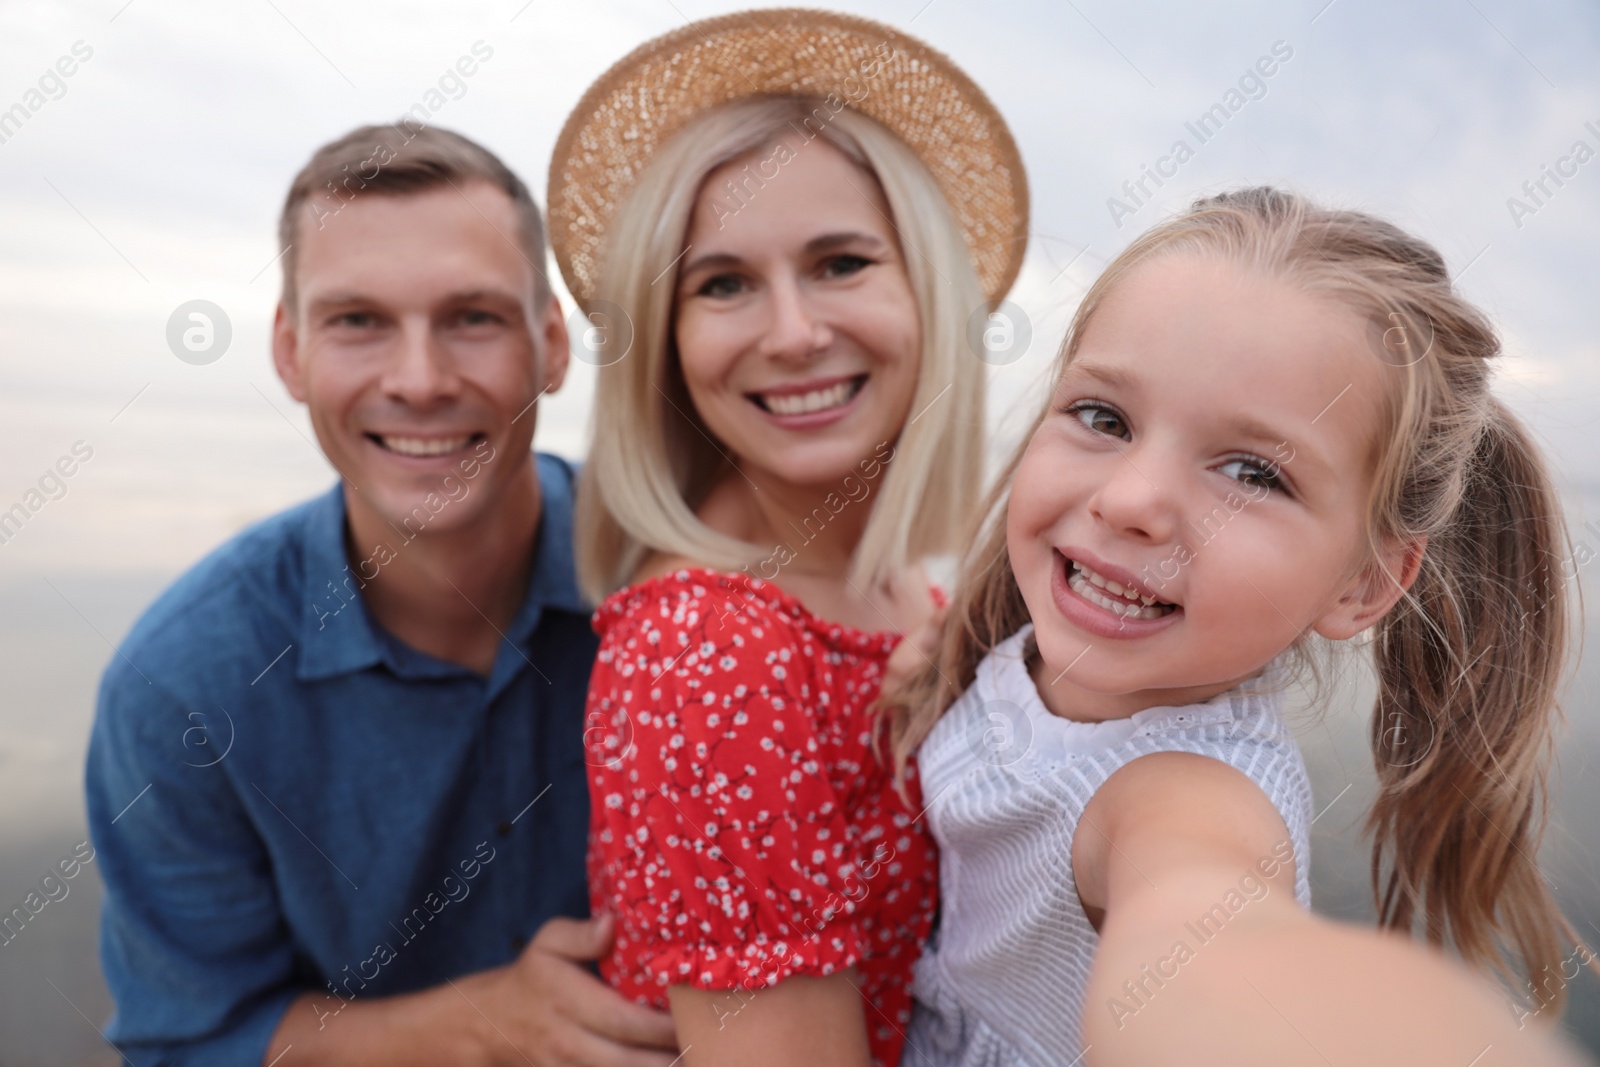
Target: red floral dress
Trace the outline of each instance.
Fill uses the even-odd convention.
[[[874,1063],[897,1065],[909,1020],[911,969],[930,930],[936,902],[937,854],[920,814],[920,796],[914,776],[908,790],[916,807],[909,811],[892,788],[890,773],[873,754],[869,710],[898,637],[891,633],[867,633],[820,620],[775,585],[741,574],[689,568],[639,583],[607,597],[593,617],[601,643],[589,690],[586,726],[592,816],[588,864],[592,908],[617,915],[617,942],[600,971],[612,985],[638,1002],[666,1008],[668,986],[683,984],[706,990],[758,990],[792,975],[825,975],[856,965]]]

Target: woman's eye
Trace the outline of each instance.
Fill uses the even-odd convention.
[[[696,295],[715,297],[722,297],[734,295],[742,290],[742,280],[735,274],[720,274],[707,279],[696,291]]]
[[[831,277],[838,277],[850,275],[856,273],[870,265],[872,261],[860,256],[849,254],[841,254],[829,258],[823,265],[823,275]]]
[[[1087,428],[1095,432],[1117,437],[1125,437],[1129,432],[1124,419],[1113,409],[1100,404],[1087,402],[1073,405],[1067,411]]]
[[[1272,491],[1280,491],[1286,489],[1277,465],[1264,460],[1249,458],[1240,458],[1226,462],[1221,469],[1225,474],[1232,468],[1236,471],[1226,476],[1238,478],[1246,484]]]

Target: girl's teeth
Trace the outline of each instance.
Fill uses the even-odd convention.
[[[1073,561],[1068,581],[1070,587],[1083,598],[1124,618],[1137,619],[1154,619],[1163,617],[1176,609],[1173,605],[1162,604],[1157,607],[1154,597],[1138,596],[1139,604],[1129,603],[1126,599],[1114,600],[1098,591],[1103,589],[1120,597],[1134,596],[1132,592],[1119,584],[1085,568]]]

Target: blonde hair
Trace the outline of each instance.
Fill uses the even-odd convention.
[[[676,267],[700,187],[713,169],[775,143],[785,132],[820,137],[875,175],[888,203],[919,314],[923,349],[910,422],[902,428],[877,492],[878,497],[852,561],[851,581],[876,585],[895,568],[925,555],[953,552],[961,543],[981,482],[985,363],[967,347],[967,317],[986,302],[961,231],[932,177],[908,147],[880,124],[848,108],[832,113],[818,102],[799,97],[753,97],[732,102],[696,117],[656,154],[612,222],[593,306],[621,312],[633,328],[633,349],[623,358],[598,370],[592,444],[583,469],[577,507],[577,561],[581,586],[595,601],[630,581],[649,552],[685,556],[729,571],[747,566],[771,551],[715,531],[694,512],[733,461],[697,416],[683,382],[672,337]]]
[[[1057,358],[1056,380],[1071,362],[1098,307],[1130,272],[1156,255],[1193,254],[1219,257],[1305,285],[1370,316],[1369,336],[1391,383],[1373,453],[1366,527],[1369,567],[1384,570],[1379,546],[1427,538],[1419,575],[1407,593],[1375,626],[1372,649],[1379,687],[1370,732],[1380,790],[1366,823],[1373,837],[1371,873],[1380,926],[1412,932],[1419,923],[1431,944],[1452,943],[1465,960],[1512,979],[1517,958],[1542,1009],[1564,1005],[1566,978],[1557,978],[1562,938],[1581,946],[1533,862],[1546,820],[1546,786],[1569,636],[1567,590],[1560,567],[1571,551],[1549,469],[1521,424],[1489,390],[1489,359],[1501,351],[1493,325],[1455,291],[1438,251],[1389,223],[1360,212],[1324,209],[1273,188],[1252,188],[1207,199],[1137,238],[1094,283],[1078,309]],[[1030,619],[1007,558],[1004,517],[1010,482],[1043,410],[982,505],[984,528],[965,558],[935,665],[884,699],[899,779],[908,757],[963,688],[972,684],[980,659]],[[1324,677],[1308,633],[1291,646],[1295,674],[1308,667],[1321,693]]]

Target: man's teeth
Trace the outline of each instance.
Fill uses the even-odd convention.
[[[412,456],[433,456],[446,454],[463,448],[471,441],[471,435],[448,438],[424,438],[389,436],[381,436],[380,440],[384,447],[400,454]]]
[[[1073,591],[1087,600],[1125,618],[1136,619],[1153,619],[1163,617],[1175,610],[1175,606],[1158,601],[1153,597],[1138,594],[1132,590],[1087,568],[1077,561],[1071,561],[1068,582]],[[1116,595],[1119,599],[1113,599],[1100,591]]]
[[[802,415],[825,410],[842,405],[854,395],[858,387],[857,380],[848,380],[826,389],[815,390],[802,394],[759,394],[763,404],[770,412],[780,415]]]

